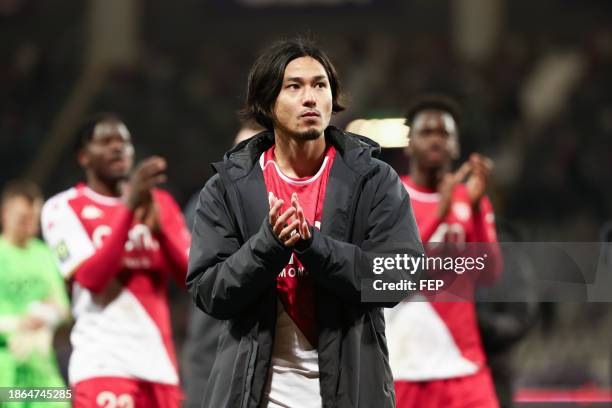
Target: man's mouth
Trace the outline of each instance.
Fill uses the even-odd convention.
[[[114,157],[109,160],[109,164],[112,165],[127,165],[128,163],[128,162],[127,158],[123,156],[118,156],[120,157]]]
[[[320,117],[320,114],[318,112],[314,111],[310,111],[302,114],[301,117]]]

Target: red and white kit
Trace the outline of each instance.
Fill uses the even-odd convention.
[[[159,231],[153,232],[145,225],[135,220],[134,215],[118,198],[100,195],[85,185],[80,184],[51,198],[43,207],[42,224],[44,237],[55,253],[62,273],[72,284],[72,311],[76,321],[71,334],[72,352],[69,365],[69,379],[80,399],[95,391],[91,396],[95,401],[101,392],[107,392],[106,397],[118,399],[123,394],[133,401],[143,400],[142,395],[117,393],[126,389],[126,380],[133,380],[134,389],[139,389],[152,394],[151,385],[159,384],[171,401],[180,396],[178,371],[172,340],[169,310],[166,295],[168,277],[172,275],[183,286],[187,267],[190,236],[177,204],[167,192],[153,189],[153,198],[159,210]],[[77,405],[90,406],[77,401]],[[143,388],[142,383],[152,383]]]
[[[270,373],[262,407],[272,408],[281,407],[290,407],[317,408],[322,406],[321,398],[315,398],[320,394],[318,356],[317,350],[318,332],[315,315],[314,288],[312,278],[294,253],[287,266],[277,276],[278,310]],[[335,154],[333,145],[327,151],[321,167],[314,176],[303,178],[292,178],[283,174],[274,159],[274,146],[262,154],[260,160],[267,191],[284,201],[281,214],[291,206],[291,195],[296,192],[308,223],[320,229],[327,182]]]
[[[468,301],[446,302],[408,301],[387,312],[387,331],[391,366],[394,376],[398,408],[415,407],[498,407],[480,336],[474,303]],[[452,203],[448,213],[442,220],[437,215],[437,209],[441,196],[436,192],[417,185],[407,176],[402,176],[402,180],[410,196],[415,217],[423,243],[434,242],[445,242],[464,243],[472,242],[493,243],[497,242],[492,205],[487,197],[481,198],[479,211],[474,212],[469,201],[465,185],[459,184],[453,192]],[[496,276],[481,276],[481,281],[494,281]],[[499,271],[495,268],[487,268],[494,275]]]

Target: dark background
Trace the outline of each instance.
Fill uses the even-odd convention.
[[[400,117],[412,96],[424,91],[446,92],[456,97],[463,107],[462,159],[475,150],[491,157],[497,163],[489,189],[501,230],[512,230],[511,239],[530,241],[600,241],[612,207],[612,4],[607,0],[301,0],[168,1],[156,0],[0,0],[0,186],[13,177],[29,177],[41,185],[48,196],[67,188],[83,177],[72,155],[73,133],[84,116],[99,110],[114,110],[124,117],[132,133],[139,159],[156,153],[168,158],[168,188],[182,205],[199,189],[210,175],[209,163],[220,158],[239,128],[236,112],[241,107],[249,68],[256,55],[273,40],[307,34],[318,41],[335,62],[349,99],[349,109],[332,120],[339,128],[356,118]],[[511,351],[518,374],[515,382],[521,387],[608,387],[612,321],[608,304],[545,304],[529,336]],[[172,295],[179,354],[186,323],[186,295],[173,288]],[[407,165],[400,152],[386,152],[400,171]],[[61,335],[57,346],[62,359],[67,351]]]

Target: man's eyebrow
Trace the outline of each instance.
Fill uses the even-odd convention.
[[[289,77],[284,80],[287,82],[303,82],[305,78],[301,77]],[[325,75],[318,75],[311,78],[316,81],[327,79],[327,76]]]

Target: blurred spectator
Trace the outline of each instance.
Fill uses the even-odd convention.
[[[0,238],[0,387],[26,388],[31,387],[65,387],[64,381],[61,377],[56,360],[51,348],[54,331],[68,316],[68,302],[63,283],[51,252],[44,243],[36,237],[39,231],[39,221],[43,197],[37,186],[30,182],[21,180],[8,182],[2,193],[0,204],[2,217],[2,234]],[[12,402],[11,407],[40,407],[47,406],[45,401],[33,402]],[[70,403],[56,403],[54,406],[70,407]]]

